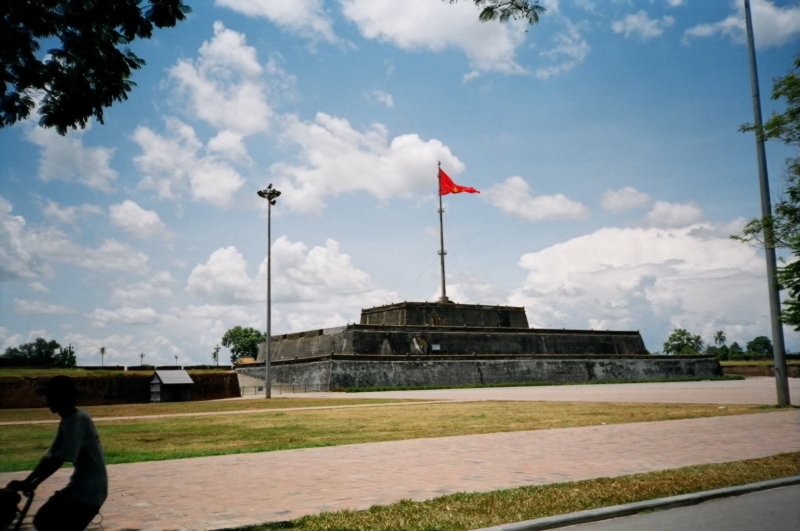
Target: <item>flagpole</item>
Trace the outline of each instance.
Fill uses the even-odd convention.
[[[439,198],[439,207],[438,211],[440,220],[440,249],[439,253],[441,262],[441,296],[439,300],[440,303],[446,303],[450,302],[446,295],[445,270],[445,255],[443,233],[443,214],[441,180],[441,162],[438,163],[439,170],[437,174],[439,186],[438,192]]]

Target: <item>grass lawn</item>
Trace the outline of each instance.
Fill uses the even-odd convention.
[[[698,405],[529,402],[487,402],[419,404],[387,408],[359,408],[255,413],[250,415],[183,417],[178,418],[97,422],[108,464],[263,451],[433,437],[557,428],[755,413],[773,410],[771,406],[734,406]],[[32,469],[55,435],[56,424],[0,426],[0,472]]]
[[[705,465],[634,475],[511,489],[491,492],[453,494],[422,502],[402,501],[386,506],[374,506],[367,510],[327,512],[290,521],[236,529],[238,531],[264,531],[283,530],[308,531],[462,531],[587,510],[750,483],[800,474],[800,453],[787,453],[760,459]]]
[[[259,399],[158,403],[129,404],[79,407],[90,413],[93,418],[151,415],[158,415],[178,413],[191,413],[288,408],[333,406],[367,404],[376,404],[406,402],[414,402],[419,400],[373,399],[348,399],[344,398],[320,399],[274,398],[270,399]],[[29,409],[0,409],[0,422],[47,420],[58,420],[59,417],[46,408],[31,408]]]

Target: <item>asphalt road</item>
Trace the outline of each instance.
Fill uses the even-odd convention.
[[[800,485],[796,485],[712,501],[698,505],[667,510],[563,528],[576,531],[795,531],[800,530]]]

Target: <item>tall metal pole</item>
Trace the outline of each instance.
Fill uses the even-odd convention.
[[[271,303],[271,211],[272,201],[268,199],[268,227],[267,250],[267,281],[266,296],[267,300],[266,305],[267,310],[266,319],[266,337],[265,360],[265,398],[271,398]]]
[[[440,161],[438,165],[439,169],[437,173],[438,183],[439,208],[438,210],[440,221],[440,250],[439,252],[441,264],[441,295],[439,301],[441,303],[445,303],[450,302],[447,297],[446,293],[445,270],[445,257],[446,253],[444,249],[443,228],[443,212],[441,188],[441,165]]]
[[[780,319],[780,299],[777,278],[776,258],[773,231],[770,224],[764,224],[764,238],[767,269],[767,275],[772,334],[774,368],[777,391],[777,406],[782,407],[788,407],[790,402],[784,340],[782,325]],[[749,56],[757,154],[761,200],[762,220],[766,221],[772,217],[772,212],[764,143],[762,131],[762,122],[759,87],[750,6],[749,0],[744,0],[744,6]]]
[[[267,244],[267,276],[266,299],[266,327],[265,350],[265,398],[271,398],[271,292],[271,208],[282,193],[269,184],[266,189],[256,192],[260,197],[267,200],[268,204],[268,221]]]

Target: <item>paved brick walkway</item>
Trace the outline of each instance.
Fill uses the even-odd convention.
[[[724,417],[426,439],[119,465],[109,466],[111,493],[103,511],[105,531],[138,530],[144,531],[213,529],[295,518],[302,515],[343,508],[363,509],[375,504],[386,504],[405,498],[422,500],[457,491],[478,491],[627,474],[706,463],[761,457],[800,449],[800,411],[791,411]],[[39,490],[37,504],[65,483],[70,471],[62,470]],[[1,485],[23,474],[0,474]]]

